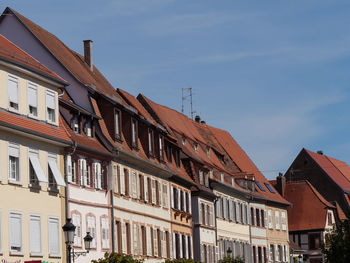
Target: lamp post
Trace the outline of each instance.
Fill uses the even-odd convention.
[[[86,251],[78,252],[74,252],[74,249],[72,252],[72,245],[74,242],[74,235],[76,227],[75,225],[71,223],[71,219],[67,217],[66,222],[66,223],[62,228],[64,232],[65,242],[67,247],[68,253],[68,263],[71,263],[72,257],[73,255],[73,261],[74,263],[75,259],[81,255],[86,256],[86,254],[90,252],[89,251],[91,248],[91,243],[93,239],[93,238],[90,234],[90,232],[87,232],[86,236],[84,238],[84,243]]]

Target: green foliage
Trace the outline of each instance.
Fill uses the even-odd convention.
[[[182,258],[180,259],[166,260],[165,263],[199,263],[199,262],[192,259],[188,259]]]
[[[327,263],[350,263],[350,221],[346,220],[340,225],[334,228],[331,233],[326,235],[326,239],[325,244],[323,244],[322,250],[325,255]]]
[[[244,263],[244,261],[239,257],[234,258],[229,256],[227,257],[226,257],[219,261],[219,263]]]
[[[104,256],[104,258],[101,258],[97,260],[92,260],[92,263],[141,263],[144,261],[142,260],[138,260],[134,259],[130,256],[117,253],[108,253],[106,252]]]

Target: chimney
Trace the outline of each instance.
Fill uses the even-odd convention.
[[[195,117],[195,121],[198,123],[200,123],[201,118],[199,117],[201,116],[197,115]]]
[[[277,179],[276,182],[277,182],[276,186],[276,190],[279,192],[282,197],[284,197],[285,191],[286,182],[286,178],[284,177],[282,173],[279,173],[279,174],[276,179]]]
[[[199,123],[204,124],[205,124],[207,123],[203,120]]]
[[[323,151],[321,150],[319,150],[318,149],[317,154],[323,155]]]
[[[93,64],[92,47],[92,40],[84,40],[84,58],[85,62],[89,65],[91,71],[93,71]]]

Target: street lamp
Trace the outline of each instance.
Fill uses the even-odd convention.
[[[78,252],[74,252],[74,248],[72,252],[72,245],[74,242],[74,235],[76,227],[75,225],[71,223],[71,219],[67,217],[66,222],[66,223],[62,228],[64,233],[65,241],[67,247],[68,253],[68,263],[71,263],[71,259],[73,255],[73,263],[75,260],[75,258],[77,258],[81,255],[86,256],[86,254],[90,252],[89,251],[91,248],[91,243],[93,239],[93,238],[90,234],[90,232],[87,232],[87,234],[84,238],[84,243],[86,251]]]

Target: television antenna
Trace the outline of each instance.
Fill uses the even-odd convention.
[[[185,101],[189,98],[190,104],[190,112],[191,118],[193,121],[193,116],[195,112],[193,109],[193,98],[192,87],[188,87],[190,88],[182,88],[182,112],[184,115],[184,105]]]

